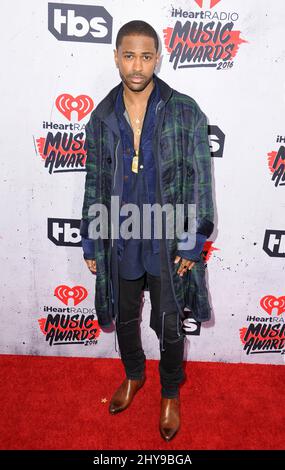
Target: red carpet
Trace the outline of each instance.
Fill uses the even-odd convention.
[[[70,358],[0,355],[1,408],[0,449],[91,449],[95,450],[122,449],[188,449],[283,449],[285,440],[285,419],[284,366],[190,362],[186,363],[187,382],[181,387],[182,423],[179,434],[168,444],[161,439],[158,429],[160,406],[160,388],[158,370],[158,361],[147,360],[147,380],[144,387],[138,393],[130,408],[115,416],[108,415],[108,406],[110,398],[123,379],[123,368],[119,359]]]

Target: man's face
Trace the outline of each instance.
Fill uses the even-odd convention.
[[[121,44],[117,50],[114,50],[114,56],[117,67],[118,67],[120,76],[124,84],[131,90],[135,92],[143,91],[150,82],[151,82],[155,67],[159,59],[159,54],[156,52],[154,39],[150,37],[141,35],[132,35],[128,36],[124,36]]]

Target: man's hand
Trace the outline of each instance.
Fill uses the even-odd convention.
[[[176,256],[175,260],[174,261],[175,265],[177,263],[181,260],[181,262],[177,271],[177,275],[178,274],[182,277],[187,270],[191,270],[192,268],[195,264],[195,262],[187,259],[181,258],[180,256]]]
[[[85,261],[89,270],[94,274],[96,274],[96,260],[89,260],[85,259]]]

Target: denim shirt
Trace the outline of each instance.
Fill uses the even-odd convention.
[[[140,140],[138,170],[137,174],[131,170],[132,163],[132,159],[135,154],[134,145],[134,137],[133,133],[123,99],[123,85],[119,90],[115,106],[115,112],[118,120],[121,136],[123,155],[118,157],[123,160],[123,166],[124,178],[122,196],[122,205],[129,203],[135,204],[139,208],[140,216],[140,230],[139,234],[140,238],[133,238],[125,239],[121,237],[118,241],[119,275],[126,279],[135,279],[143,275],[146,271],[156,276],[160,276],[160,267],[159,240],[154,238],[154,221],[153,212],[150,226],[151,238],[143,239],[143,204],[149,204],[153,205],[156,201],[157,173],[155,161],[152,150],[153,132],[155,127],[156,107],[160,99],[159,87],[154,79],[154,87],[149,97],[148,101]],[[120,224],[129,216],[120,216]]]
[[[130,238],[126,240],[120,237],[118,244],[119,272],[121,277],[128,279],[135,279],[143,275],[146,271],[155,276],[160,276],[160,265],[159,240],[154,240],[154,220],[152,216],[151,233],[151,239],[142,239],[142,207],[144,203],[152,204],[156,203],[157,171],[152,150],[152,142],[156,116],[155,110],[160,98],[159,88],[154,74],[154,87],[149,97],[140,141],[138,173],[134,173],[131,169],[132,158],[135,154],[133,133],[125,107],[123,99],[123,86],[122,82],[118,93],[115,105],[115,111],[119,126],[122,144],[122,154],[118,154],[119,165],[123,163],[123,175],[122,204],[131,203],[136,204],[140,209],[140,239]],[[177,255],[189,260],[198,261],[205,241],[207,238],[204,234],[196,233],[196,243],[193,249],[178,250]],[[88,259],[94,259],[94,240],[82,237],[83,258]],[[120,223],[128,217],[129,216],[120,216]]]

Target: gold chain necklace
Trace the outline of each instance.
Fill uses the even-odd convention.
[[[144,119],[147,104],[146,103],[142,118],[137,117],[135,118],[135,122],[136,124],[140,124],[141,122],[141,126],[137,126],[136,128],[131,124],[134,134],[140,136],[142,131],[142,127]],[[139,148],[135,150],[135,155],[133,156],[132,163],[132,170],[133,172],[138,173],[138,168],[139,152]],[[124,101],[130,120],[131,121],[128,105],[126,103],[126,99],[125,92],[123,92]]]

